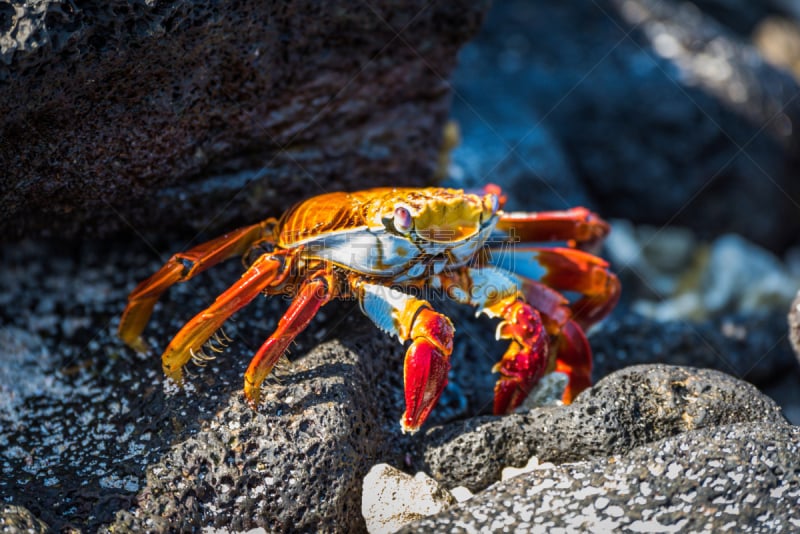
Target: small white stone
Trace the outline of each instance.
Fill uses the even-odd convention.
[[[425,473],[418,473],[413,477],[387,464],[378,464],[373,466],[363,481],[362,490],[362,514],[365,520],[368,532],[372,534],[394,532],[411,522],[421,518],[441,512],[456,502],[453,496]]]
[[[450,492],[455,499],[459,503],[464,502],[470,499],[474,494],[467,488],[463,486],[458,486],[451,489]]]

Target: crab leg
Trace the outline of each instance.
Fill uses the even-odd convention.
[[[428,302],[406,294],[396,289],[376,284],[360,283],[354,279],[350,282],[359,300],[363,312],[383,331],[398,338],[402,343],[411,342],[406,351],[404,363],[404,387],[406,408],[400,421],[403,432],[415,433],[424,422],[444,391],[450,366],[450,357],[453,347],[454,327],[446,316],[433,310]]]
[[[508,263],[510,258],[514,263],[514,269],[520,276],[537,279],[554,289],[560,291],[577,292],[583,296],[570,305],[573,318],[581,328],[585,329],[603,319],[614,307],[620,296],[621,286],[617,277],[608,270],[608,263],[602,259],[586,252],[569,248],[515,247],[511,250],[501,249],[492,249],[493,255],[498,251],[500,256],[505,255],[503,263]],[[534,266],[539,271],[531,275],[527,271]]]
[[[591,385],[592,355],[584,330],[604,318],[615,306],[620,296],[621,287],[618,278],[608,270],[607,262],[589,253],[569,248],[553,248],[519,247],[513,250],[513,255],[522,255],[523,261],[533,259],[543,270],[539,277],[540,281],[532,280],[521,276],[525,299],[541,312],[548,331],[555,340],[552,348],[555,352],[555,370],[566,373],[570,380],[562,398],[565,403],[570,403],[577,394]],[[577,292],[583,295],[570,305],[557,291]]]
[[[295,298],[286,312],[281,318],[275,331],[263,344],[252,358],[244,377],[244,390],[245,398],[252,407],[256,408],[260,400],[260,385],[272,370],[274,366],[292,342],[307,326],[322,306],[331,300],[335,295],[336,283],[335,274],[332,269],[324,269],[313,274],[303,282]]]
[[[185,252],[173,255],[157,272],[137,285],[129,296],[127,305],[123,313],[118,330],[119,336],[125,343],[138,352],[147,352],[147,346],[141,335],[151,315],[155,304],[162,294],[175,283],[187,281],[203,271],[231,257],[244,254],[255,242],[265,239],[268,233],[266,228],[272,221],[268,220],[258,224],[241,228],[197,246]]]
[[[224,323],[232,315],[250,302],[268,286],[280,284],[288,274],[292,257],[290,252],[279,251],[273,254],[265,254],[259,257],[247,270],[237,282],[224,292],[206,309],[195,316],[174,337],[162,355],[163,372],[178,383],[182,380],[182,368],[192,358],[201,353],[201,349],[206,342]]]
[[[568,210],[537,212],[530,213],[524,212],[516,212],[502,213],[496,227],[501,230],[508,232],[512,238],[525,242],[565,241],[570,248],[593,249],[608,235],[610,229],[609,225],[594,213],[583,207],[576,207]]]
[[[577,250],[565,248],[539,249],[533,248],[534,257],[547,271],[540,281],[557,290],[577,292],[584,295],[570,305],[574,320],[581,328],[585,329],[601,320],[611,312],[619,299],[622,288],[617,277],[608,270],[608,262],[591,254]]]
[[[478,314],[483,313],[490,317],[502,319],[496,331],[496,339],[510,339],[510,345],[500,361],[492,368],[501,375],[495,386],[494,414],[508,413],[520,405],[550,366],[549,339],[539,312],[523,300],[516,277],[504,270],[496,267],[479,267],[445,274],[440,278],[448,294],[456,300],[478,307]]]
[[[583,330],[572,318],[572,312],[569,307],[569,302],[558,292],[538,281],[522,278],[522,290],[527,302],[540,312],[546,330],[553,340],[551,350],[555,355],[555,370],[567,375],[568,383],[561,400],[566,404],[570,404],[578,393],[591,386],[592,356],[591,350]]]

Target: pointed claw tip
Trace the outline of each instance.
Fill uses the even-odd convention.
[[[495,394],[493,408],[494,415],[503,415],[511,413],[522,404],[530,392],[533,384],[525,384],[517,378],[507,377],[502,377],[495,383]]]
[[[417,339],[409,348],[407,352],[404,367],[405,393],[406,409],[401,424],[406,430],[417,429],[423,424],[438,401],[448,382],[447,376],[450,368],[449,353],[444,353],[428,339]]]

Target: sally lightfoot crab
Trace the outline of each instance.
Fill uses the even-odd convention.
[[[248,267],[242,277],[180,330],[162,354],[163,372],[180,383],[184,364],[205,359],[202,349],[230,317],[259,295],[290,294],[294,299],[275,330],[254,355],[244,376],[244,395],[254,408],[260,400],[260,386],[290,344],[323,305],[335,298],[356,298],[362,310],[379,328],[407,345],[404,367],[406,409],[400,421],[403,431],[416,432],[439,400],[447,382],[454,331],[451,321],[421,296],[434,289],[499,321],[495,337],[509,340],[508,349],[492,370],[500,375],[495,387],[494,413],[506,413],[518,407],[543,375],[556,369],[568,375],[565,403],[590,384],[591,352],[583,330],[606,316],[618,301],[620,285],[605,261],[589,253],[608,233],[608,224],[584,208],[534,213],[507,213],[502,210],[503,198],[499,187],[489,186],[475,193],[443,188],[379,188],[350,193],[338,192],[320,195],[297,204],[278,220],[270,219],[234,231],[173,256],[161,269],[133,289],[119,326],[119,336],[138,352],[147,350],[141,335],[160,295],[176,282],[184,282],[225,259],[241,255]],[[496,264],[535,264],[542,270],[538,279],[524,277]],[[524,246],[520,243],[559,243],[554,247]],[[579,295],[569,302],[560,292]]]

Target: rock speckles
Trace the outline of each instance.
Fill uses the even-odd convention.
[[[524,414],[515,414],[500,418],[477,418],[430,429],[420,445],[420,463],[415,467],[428,473],[447,487],[463,485],[474,492],[500,479],[501,470],[507,466],[523,466],[532,455],[545,462],[563,463],[585,460],[593,457],[621,454],[635,447],[673,435],[701,428],[746,421],[785,422],[779,408],[753,386],[716,371],[656,365],[630,367],[612,374],[582,394],[569,406],[539,408]]]
[[[800,428],[780,423],[760,422],[728,425],[687,432],[635,448],[623,454],[533,471],[494,486],[443,513],[411,524],[402,532],[527,532],[558,529],[592,531],[664,532],[737,530],[747,532],[795,531],[800,525]]]

